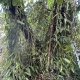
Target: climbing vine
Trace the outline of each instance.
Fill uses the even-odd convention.
[[[20,0],[10,0],[4,1],[4,0],[0,2],[3,3],[5,7],[5,11],[6,15],[5,14],[6,24],[5,28],[7,39],[7,49],[3,52],[7,54],[3,56],[5,57],[5,58],[3,62],[2,75],[3,80],[7,79],[8,80],[45,80],[53,79],[56,80],[68,80],[73,77],[72,76],[71,73],[72,75],[75,71],[74,63],[74,54],[71,45],[73,42],[74,38],[72,32],[73,34],[73,29],[75,26],[75,8],[76,3],[73,2],[75,1],[61,0],[39,0],[35,2],[31,0],[30,1]],[[24,5],[25,3],[26,2],[26,6]],[[10,65],[7,65],[8,64]]]

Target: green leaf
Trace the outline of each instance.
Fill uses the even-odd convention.
[[[63,0],[57,0],[57,4],[62,4]]]
[[[26,80],[29,80],[27,77]]]
[[[12,0],[13,7],[14,6],[18,5],[17,4],[17,0]]]
[[[70,64],[70,60],[66,59],[68,58],[63,58],[64,61]]]
[[[16,69],[18,69],[20,65],[17,61],[16,64]]]
[[[34,67],[32,66],[29,67],[33,70],[31,71],[34,71]]]
[[[29,76],[31,76],[31,72],[29,68],[27,68],[25,73]]]
[[[54,1],[55,0],[47,0],[48,7],[51,8]]]
[[[33,0],[30,0],[31,3],[33,3]]]
[[[71,71],[74,73],[75,72],[74,67],[75,66],[71,65]]]
[[[21,21],[17,20],[17,22],[23,25],[25,24]]]
[[[56,76],[58,77],[58,80],[64,80],[63,76],[61,75]]]
[[[69,74],[70,74],[68,70],[65,69],[65,73],[69,78]]]
[[[65,19],[65,21],[71,24],[71,21],[69,19]]]
[[[5,18],[5,13],[3,13],[1,14],[0,15],[1,18]]]
[[[62,64],[60,67],[60,72],[62,72]]]

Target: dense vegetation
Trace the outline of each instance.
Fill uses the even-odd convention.
[[[5,13],[1,13],[4,15],[4,22],[5,26],[4,30],[6,35],[6,39],[5,43],[6,47],[4,50],[3,55],[4,59],[2,63],[2,73],[1,71],[2,76],[2,80],[78,80],[80,79],[78,76],[79,73],[77,73],[79,70],[73,50],[71,46],[77,40],[76,38],[78,27],[75,25],[78,24],[76,18],[76,10],[78,11],[77,5],[75,0],[39,0],[35,1],[31,0],[0,0],[0,2],[2,5],[4,12]]]

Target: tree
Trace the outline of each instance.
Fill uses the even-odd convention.
[[[6,16],[5,18],[7,23],[5,27],[6,31],[6,35],[8,40],[8,44],[7,53],[5,56],[5,61],[4,59],[5,64],[3,67],[4,71],[3,69],[2,75],[3,73],[6,75],[3,75],[3,80],[7,79],[12,80],[31,80],[35,79],[36,80],[41,78],[46,80],[50,78],[60,80],[64,79],[68,80],[65,78],[71,76],[71,72],[72,74],[74,71],[74,67],[73,63],[74,56],[73,51],[71,47],[71,44],[73,40],[72,30],[75,25],[75,17],[74,19],[75,11],[75,5],[74,1],[62,0],[39,0],[35,2],[34,2],[31,0],[26,2],[25,0],[10,0],[4,1],[4,0],[0,2],[4,4],[6,11],[5,9]],[[25,3],[27,3],[27,6],[24,6]],[[45,73],[46,71],[47,73],[47,74]],[[7,65],[6,67],[4,66]],[[48,73],[48,78],[47,76]]]

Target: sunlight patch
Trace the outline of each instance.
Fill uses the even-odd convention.
[[[80,22],[80,13],[79,11],[78,18]]]

